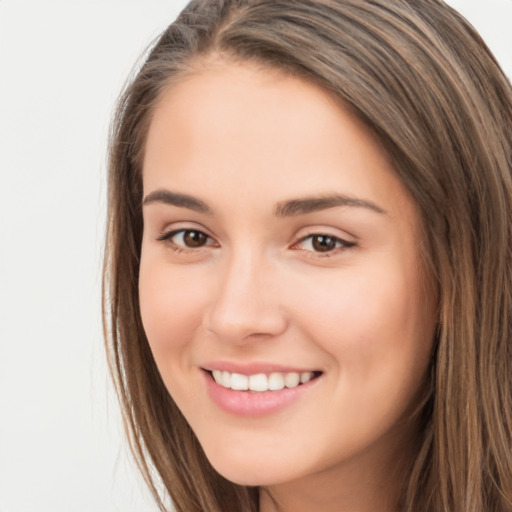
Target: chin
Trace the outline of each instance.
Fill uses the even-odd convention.
[[[254,487],[259,486],[270,486],[289,481],[297,477],[295,467],[292,475],[292,468],[278,467],[265,461],[260,460],[252,463],[248,460],[240,461],[238,456],[235,460],[223,456],[222,460],[214,458],[209,460],[214,469],[222,476],[229,481],[238,485]]]

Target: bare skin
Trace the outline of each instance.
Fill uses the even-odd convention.
[[[166,387],[189,422],[213,467],[226,478],[241,485],[261,486],[261,512],[368,512],[393,511],[400,472],[415,433],[413,424],[402,421],[415,405],[430,361],[435,322],[435,307],[421,261],[419,219],[414,203],[396,175],[383,149],[361,122],[318,87],[274,71],[213,60],[166,91],[156,109],[149,130],[143,168],[144,198],[144,230],[140,271],[141,314],[150,346]],[[229,379],[250,377],[253,372],[313,375],[312,380],[285,391],[232,390],[214,380],[213,371],[226,371]]]

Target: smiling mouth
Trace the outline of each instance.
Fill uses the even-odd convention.
[[[278,391],[286,388],[290,389],[298,387],[318,378],[323,373],[320,371],[294,372],[273,372],[269,374],[259,373],[251,375],[247,375],[220,370],[203,370],[219,385],[227,389],[260,393],[270,391]]]

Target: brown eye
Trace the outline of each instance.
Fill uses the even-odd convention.
[[[177,250],[190,249],[198,249],[207,246],[215,246],[216,244],[213,239],[202,231],[189,229],[179,229],[164,234],[157,238],[158,241],[168,243]]]
[[[314,235],[311,239],[312,248],[318,252],[328,252],[334,250],[337,246],[339,240],[331,236],[319,235]]]
[[[183,244],[188,247],[192,248],[196,248],[201,247],[207,244],[208,240],[208,236],[204,233],[199,231],[187,230],[183,232]]]
[[[336,254],[341,250],[348,249],[355,246],[356,242],[350,242],[335,236],[320,233],[318,234],[312,234],[302,238],[296,246],[296,248],[314,253],[323,253],[327,256],[331,253]]]

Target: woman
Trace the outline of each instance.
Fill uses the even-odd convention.
[[[512,353],[511,349],[512,91],[507,79],[478,35],[457,13],[438,0],[310,1],[194,0],[158,40],[121,99],[113,128],[109,182],[109,222],[105,267],[105,321],[110,360],[134,453],[162,511],[168,494],[178,511],[420,511],[471,512],[512,510]]]

